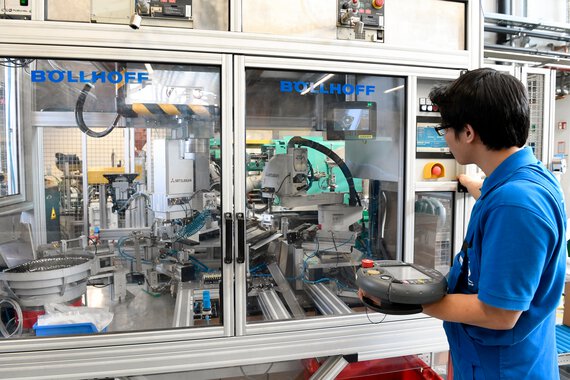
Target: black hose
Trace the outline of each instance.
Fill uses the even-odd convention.
[[[349,205],[353,206],[357,204],[361,207],[361,201],[356,191],[353,177],[349,169],[343,160],[335,152],[321,144],[296,135],[289,140],[287,148],[293,148],[295,144],[312,148],[324,154],[336,163],[345,177],[349,188]]]
[[[81,131],[91,137],[98,138],[104,137],[113,131],[117,124],[121,116],[118,113],[112,124],[108,128],[101,132],[96,132],[92,130],[87,127],[83,118],[83,108],[88,94],[90,90],[94,87],[91,83],[87,83],[82,90],[77,100],[75,110],[75,116],[76,122]]]

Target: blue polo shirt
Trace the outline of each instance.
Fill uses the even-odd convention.
[[[557,180],[535,157],[529,147],[510,155],[484,182],[480,197],[473,208],[465,240],[464,248],[456,257],[449,275],[449,293],[477,294],[480,301],[501,309],[524,311],[512,330],[494,330],[457,323],[445,322],[444,327],[447,334],[453,361],[455,379],[559,379],[555,338],[555,310],[558,306],[563,289],[565,273],[566,245],[565,233],[566,221],[563,197]]]

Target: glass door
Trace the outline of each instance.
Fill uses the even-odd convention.
[[[35,215],[44,219],[37,239],[45,244],[14,252],[7,244],[0,248],[4,296],[13,300],[13,306],[2,310],[2,318],[10,337],[96,334],[157,330],[184,328],[214,328],[214,335],[221,335],[224,318],[222,240],[222,70],[220,64],[182,64],[136,61],[29,59],[24,68],[24,98],[31,98],[32,121],[41,149],[36,167],[39,183],[33,184],[43,192]],[[32,150],[32,142],[28,141],[25,150]]]
[[[256,67],[245,69],[245,115],[243,179],[245,250],[243,270],[237,268],[238,286],[244,285],[244,292],[236,298],[244,303],[246,326],[257,326],[273,322],[304,321],[359,314],[365,311],[357,295],[355,276],[362,259],[401,259],[401,236],[403,193],[403,149],[406,120],[406,76],[302,69],[275,69]]]

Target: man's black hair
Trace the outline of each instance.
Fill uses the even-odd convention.
[[[487,68],[483,68],[466,72],[449,85],[436,87],[430,92],[429,97],[433,104],[437,105],[442,117],[442,125],[451,127],[458,133],[464,129],[465,124],[470,124],[480,137],[483,144],[491,150],[498,150],[515,146],[520,147],[524,146],[527,141],[530,123],[528,98],[526,89],[522,83],[512,75]]]

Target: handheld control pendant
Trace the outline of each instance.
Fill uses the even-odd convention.
[[[447,281],[444,275],[438,271],[415,264],[411,264],[393,260],[375,260],[363,259],[361,268],[357,272],[356,285],[368,295],[378,297],[382,303],[378,305],[364,296],[363,302],[366,306],[381,313],[399,315],[418,313],[422,312],[422,304],[434,302],[444,297],[447,291]]]

